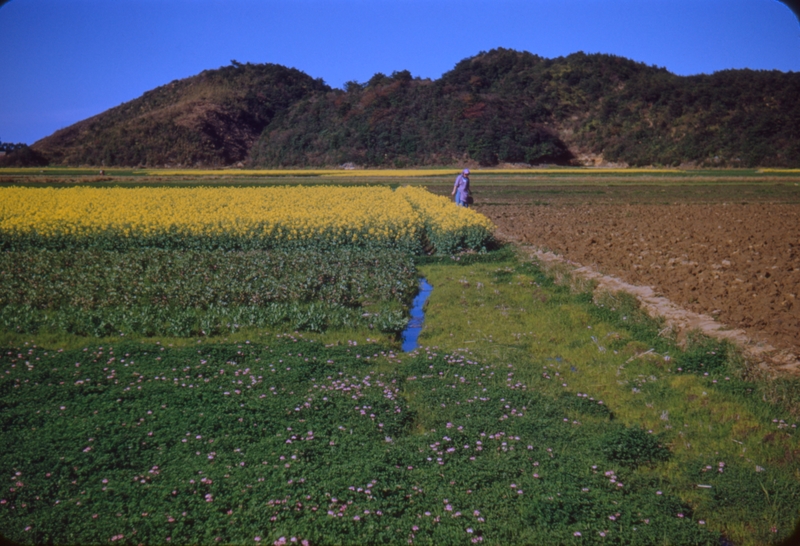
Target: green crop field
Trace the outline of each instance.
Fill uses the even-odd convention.
[[[32,250],[0,252],[0,269],[5,277],[0,289],[0,323],[9,331],[20,333],[59,332],[98,337],[110,335],[212,336],[249,327],[274,327],[318,331],[333,327],[377,326],[380,331],[397,333],[405,326],[405,310],[417,287],[416,274],[411,256],[379,251],[344,249],[335,254],[310,250],[301,253],[282,251],[217,252],[148,249],[126,252],[87,250],[65,251]]]
[[[799,382],[788,379],[755,379],[735,347],[696,335],[683,345],[623,294],[593,297],[590,288],[558,283],[539,265],[507,246],[495,249],[480,240],[478,246],[432,256],[348,244],[336,249],[166,249],[142,245],[114,251],[77,244],[69,251],[6,248],[0,255],[0,345],[0,411],[4,448],[0,453],[0,472],[7,482],[0,495],[0,528],[4,537],[21,544],[714,544],[774,544],[791,535],[800,515]],[[418,350],[401,353],[397,335],[404,325],[419,275],[433,285]]]

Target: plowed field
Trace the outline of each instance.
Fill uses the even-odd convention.
[[[639,185],[605,186],[589,185],[480,187],[474,180],[475,208],[493,220],[498,226],[500,235],[552,251],[574,261],[634,284],[650,286],[677,304],[695,312],[711,315],[727,326],[743,329],[752,337],[800,356],[800,190],[793,182],[785,183],[729,185]]]

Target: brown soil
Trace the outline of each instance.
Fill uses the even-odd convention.
[[[555,253],[565,258],[635,285],[653,287],[655,296],[662,295],[681,307],[700,314],[710,315],[719,323],[744,330],[751,338],[784,350],[784,363],[800,353],[800,205],[765,203],[746,204],[696,203],[671,205],[657,204],[622,204],[537,206],[528,204],[497,203],[481,205],[479,200],[475,208],[496,222],[500,236]]]

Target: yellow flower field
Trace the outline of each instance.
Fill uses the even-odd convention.
[[[106,176],[180,177],[268,178],[295,177],[353,178],[408,178],[431,177],[454,177],[462,171],[457,168],[364,169],[345,170],[341,169],[146,169],[110,168],[104,170]],[[576,174],[591,176],[605,174],[665,174],[686,173],[690,171],[672,168],[611,168],[589,167],[562,167],[544,168],[532,167],[530,168],[476,168],[471,171],[477,177],[484,175],[531,175]],[[82,176],[97,175],[100,171],[94,168],[52,167],[43,168],[0,168],[0,176],[23,176],[38,175],[61,176]],[[791,170],[762,169],[757,172],[791,172]]]
[[[150,246],[179,247],[184,244],[194,247],[233,248],[256,248],[309,245],[330,247],[334,245],[387,246],[413,250],[420,246],[425,228],[434,230],[427,237],[440,252],[450,252],[464,245],[465,238],[472,242],[479,239],[484,244],[494,226],[481,214],[457,207],[445,199],[418,188],[407,187],[394,191],[386,187],[286,187],[108,188],[73,187],[69,188],[0,188],[0,239],[5,247],[17,245],[32,246],[57,242],[62,245],[69,242],[115,248]]]
[[[222,176],[282,177],[286,176],[335,177],[377,178],[396,177],[454,176],[462,171],[458,169],[356,169],[352,170],[332,169],[315,169],[235,170],[231,169],[222,171],[217,170],[181,169],[153,169],[145,171],[148,176]]]
[[[351,170],[331,169],[233,170],[166,169],[162,170],[152,169],[145,171],[148,176],[251,176],[255,177],[286,176],[304,176],[372,178],[405,177],[455,176],[461,173],[461,169],[434,169],[416,168],[414,169],[359,169]],[[492,168],[484,170],[476,169],[472,170],[473,175],[494,175],[547,174],[654,174],[677,173],[684,172],[678,169],[662,168],[558,168],[528,168],[512,169]]]

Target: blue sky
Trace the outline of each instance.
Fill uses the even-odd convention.
[[[366,81],[375,73],[408,69],[415,76],[438,78],[464,58],[498,47],[528,51],[550,59],[576,52],[613,54],[665,68],[681,76],[737,68],[800,71],[800,24],[790,9],[776,0],[15,0],[0,2],[0,141],[31,143],[71,124],[132,99],[159,85],[238,61],[281,64],[301,70],[337,88],[349,80]]]

